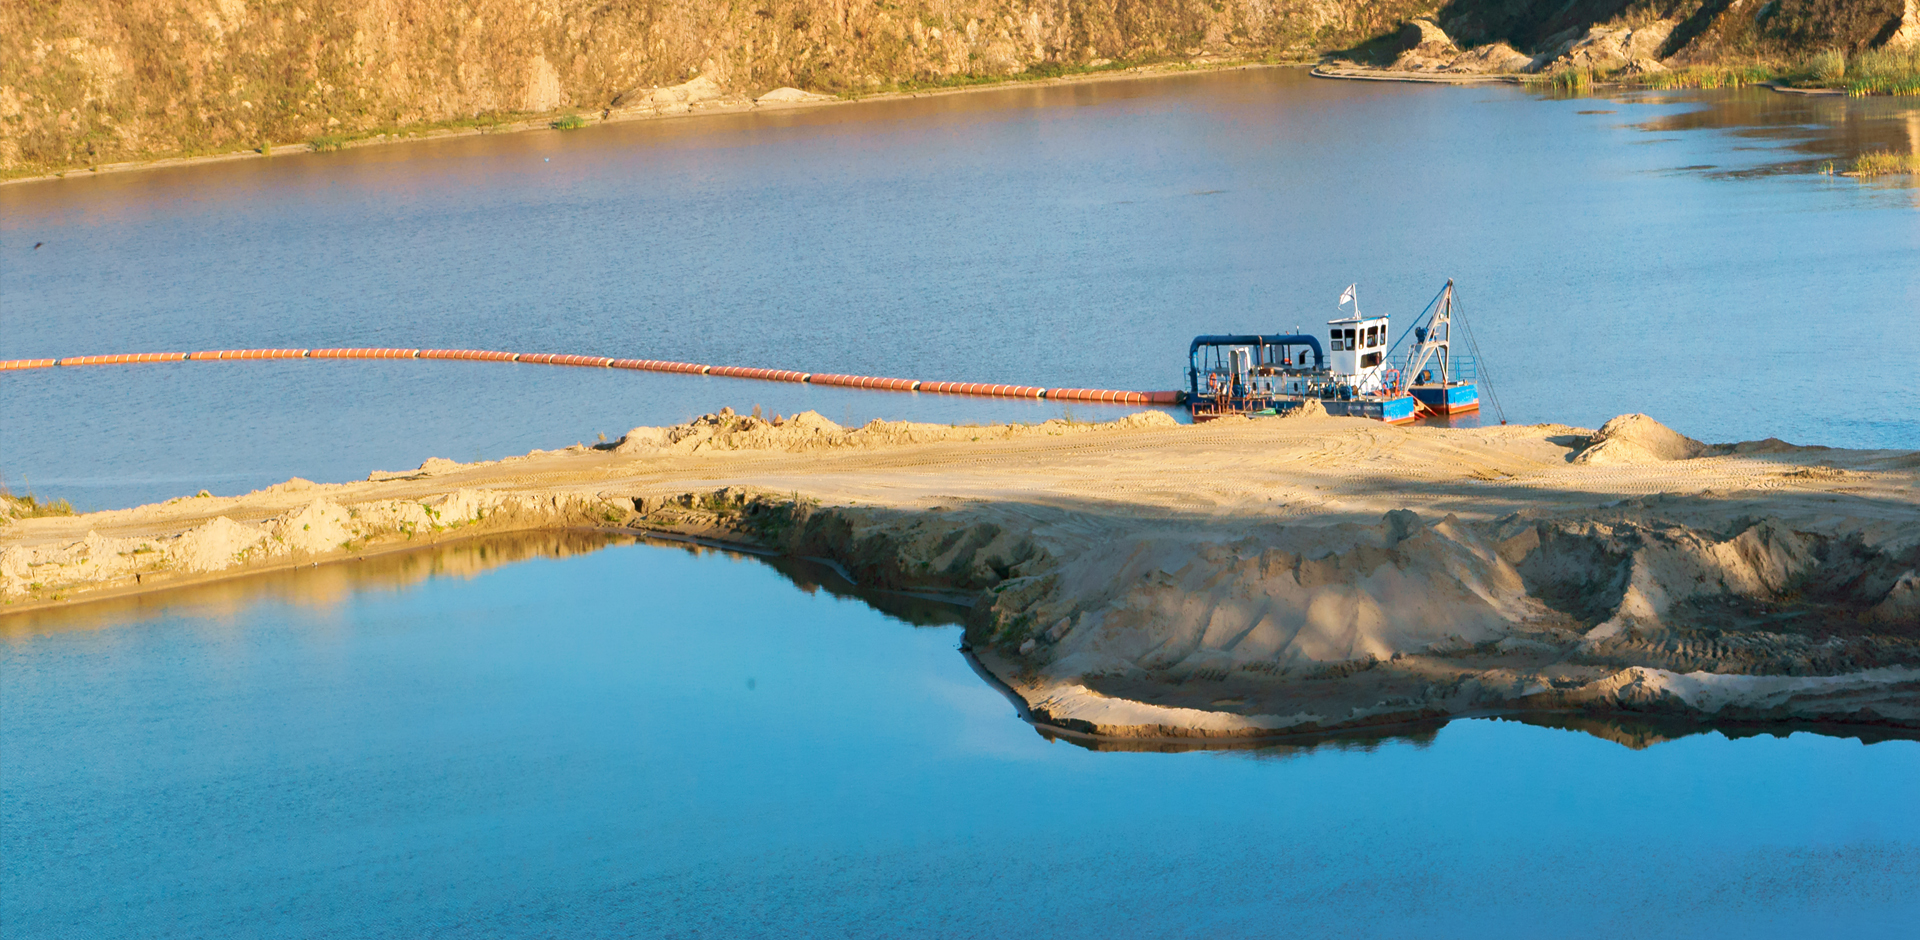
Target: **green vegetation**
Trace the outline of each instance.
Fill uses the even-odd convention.
[[[1543,86],[1552,90],[1577,94],[1587,92],[1594,83],[1595,76],[1592,70],[1586,67],[1571,67],[1548,73],[1525,76],[1522,80],[1530,85]]]
[[[1811,76],[1817,81],[1830,87],[1844,79],[1848,64],[1845,54],[1837,50],[1825,50],[1815,54],[1807,60],[1806,66]]]
[[[1908,154],[1898,154],[1887,151],[1871,151],[1856,158],[1852,168],[1852,174],[1869,178],[1879,176],[1911,174],[1920,173],[1920,155]]]
[[[569,114],[549,122],[549,127],[555,130],[565,131],[574,130],[586,127],[588,123],[587,119],[577,114]]]
[[[1663,89],[1693,88],[1702,89],[1737,88],[1761,85],[1780,80],[1782,73],[1778,69],[1755,65],[1732,66],[1693,66],[1668,71],[1646,73],[1627,79],[1628,83],[1650,88]]]
[[[340,150],[349,142],[350,138],[345,135],[323,135],[312,138],[309,142],[310,152],[321,153],[334,152]]]
[[[1836,49],[1821,50],[1795,63],[1761,62],[1738,65],[1693,66],[1633,76],[1616,76],[1622,83],[1658,89],[1683,88],[1715,89],[1775,84],[1793,88],[1845,90],[1851,96],[1886,95],[1920,95],[1920,47],[1909,49],[1882,48],[1866,50],[1850,56]]]
[[[1905,49],[1884,48],[1865,51],[1850,58],[1845,63],[1844,86],[1850,95],[1920,95],[1920,43]]]
[[[31,492],[18,496],[13,495],[6,487],[0,485],[0,520],[54,516],[73,516],[74,510],[66,499],[44,501]]]

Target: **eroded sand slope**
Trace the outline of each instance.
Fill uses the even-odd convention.
[[[810,413],[773,422],[723,412],[677,428],[637,428],[618,443],[470,465],[431,460],[421,469],[333,487],[296,481],[236,499],[197,498],[112,513],[17,521],[0,532],[0,594],[14,610],[489,531],[587,525],[716,536],[836,561],[867,587],[942,593],[973,605],[967,635],[980,659],[1027,701],[1036,719],[1071,730],[1113,736],[1250,736],[1509,709],[1642,710],[1765,721],[1810,720],[1920,727],[1920,454],[1795,447],[1778,441],[1701,445],[1641,416],[1623,416],[1596,432],[1572,427],[1404,428],[1319,416],[1181,426],[1154,412],[1111,424],[963,427],[880,422],[846,430]]]

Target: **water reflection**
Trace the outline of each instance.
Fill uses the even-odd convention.
[[[380,553],[352,560],[243,576],[145,594],[83,602],[73,606],[0,614],[0,636],[18,636],[59,631],[105,629],[176,614],[231,621],[264,604],[281,604],[317,611],[336,609],[355,595],[402,590],[430,579],[470,580],[501,566],[537,558],[563,559],[638,540],[633,536],[584,528],[490,535],[415,549]]]
[[[803,593],[857,601],[897,621],[921,628],[963,625],[968,605],[967,597],[884,590],[858,585],[833,561],[757,552],[706,540],[578,529],[492,535],[311,567],[259,574],[130,597],[94,601],[63,608],[0,615],[0,637],[18,640],[37,634],[108,629],[177,615],[231,623],[243,621],[255,608],[277,604],[317,611],[337,610],[357,595],[399,592],[432,580],[472,580],[497,568],[536,559],[562,560],[615,546],[644,545],[687,555],[756,562],[778,573]],[[1257,759],[1281,759],[1319,752],[1369,752],[1391,743],[1426,748],[1450,721],[1434,720],[1323,733],[1243,740],[1097,737],[1033,723],[1039,737],[1097,752],[1170,753],[1219,750]],[[1635,750],[1715,732],[1729,739],[1809,733],[1870,743],[1920,739],[1920,733],[1897,729],[1806,724],[1703,722],[1647,716],[1534,713],[1491,717],[1537,727],[1581,732]],[[1032,723],[1019,699],[963,649],[976,677],[1005,696],[1021,718]]]
[[[1202,739],[1148,739],[1104,738],[1063,732],[1058,729],[1036,725],[1036,730],[1046,740],[1068,743],[1096,752],[1175,753],[1198,751],[1230,752],[1256,759],[1282,759],[1320,752],[1373,752],[1386,745],[1400,744],[1423,748],[1431,744],[1448,722],[1437,720],[1378,728],[1354,729],[1340,732],[1241,741],[1222,741]]]
[[[1740,167],[1698,166],[1678,169],[1718,170],[1710,176],[1738,178],[1845,171],[1862,154],[1878,151],[1906,154],[1920,153],[1920,102],[1908,97],[1877,96],[1865,98],[1780,93],[1762,87],[1733,90],[1654,92],[1631,92],[1610,97],[1623,104],[1692,104],[1698,107],[1632,124],[1634,128],[1656,135],[1716,130],[1756,145],[1732,148],[1764,154],[1764,162]],[[1889,177],[1886,181],[1920,186],[1914,176]]]

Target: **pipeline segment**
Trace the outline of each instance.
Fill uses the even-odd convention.
[[[614,359],[609,363],[609,367],[646,371],[691,374],[707,374],[712,367],[706,365],[669,361],[633,359]]]
[[[787,370],[748,367],[714,366],[707,369],[705,374],[724,377],[799,383],[819,378],[809,373]]]
[[[815,373],[810,377],[811,384],[857,388],[899,391],[912,391],[920,389],[923,384],[917,380],[853,375]]]
[[[1000,384],[940,381],[942,382],[921,382],[917,390],[943,394],[950,394],[995,397],[1042,398],[1046,389],[1032,387]]]
[[[611,368],[822,385],[873,390],[908,391],[987,397],[1024,398],[1114,404],[1174,405],[1180,403],[1184,394],[1178,391],[1143,392],[1115,390],[1064,388],[1053,389],[1005,384],[923,380],[731,366],[713,366],[685,362],[545,353],[527,354],[488,350],[344,347],[312,349],[254,349],[94,355],[61,358],[0,360],[0,371],[73,366],[126,364],[196,360],[359,359],[434,359],[480,361],[511,361],[535,364]]]
[[[337,348],[333,349],[313,349],[308,352],[309,358],[324,359],[397,359],[416,358],[420,350],[416,349],[376,348]]]
[[[194,352],[185,358],[194,360],[271,360],[304,358],[308,356],[310,351],[303,349],[248,349],[244,350],[226,350]]]
[[[26,360],[30,362],[43,362],[63,366],[102,365],[140,363],[162,361],[179,361],[188,358],[187,354],[179,353],[137,353],[135,354],[121,354],[69,357],[57,360]]]
[[[420,359],[438,359],[484,361],[516,361],[519,354],[502,351],[434,349],[423,349],[418,352]]]

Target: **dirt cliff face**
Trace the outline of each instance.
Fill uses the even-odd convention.
[[[1408,17],[1433,11],[1434,0],[784,0],[717,4],[667,0],[330,0],[53,0],[0,5],[0,171],[87,165],[147,155],[232,149],[384,127],[605,108],[623,91],[706,75],[725,88],[752,93],[788,85],[833,92],[876,89],[903,83],[1051,71],[1095,62],[1206,54],[1308,56],[1391,30]]]
[[[1568,3],[1517,3],[1510,0],[1450,0],[1437,13],[1438,24],[1454,39],[1471,46],[1499,40],[1525,50],[1544,50],[1584,34],[1590,27],[1607,22],[1632,27],[1664,20],[1677,24],[1656,57],[1706,62],[1733,57],[1795,57],[1828,48],[1851,53],[1887,43],[1912,15],[1912,0],[1574,0]]]

